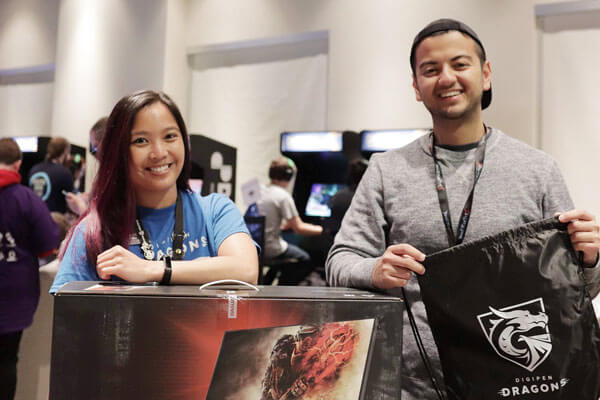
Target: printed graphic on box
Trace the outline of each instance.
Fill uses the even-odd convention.
[[[328,400],[339,399],[360,399],[368,358],[374,324],[374,319],[352,321],[330,322],[317,325],[305,325],[230,331],[225,332],[208,394],[207,399],[259,399],[263,400],[310,399]]]

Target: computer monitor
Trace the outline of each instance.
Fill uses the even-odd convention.
[[[311,190],[308,200],[306,204],[305,213],[306,216],[315,217],[330,217],[331,215],[330,200],[338,191],[347,185],[335,183],[333,184],[317,183],[312,183]]]
[[[365,130],[361,132],[361,151],[366,152],[380,152],[402,147],[415,140],[429,131],[428,129],[398,129],[394,130]]]
[[[290,152],[341,152],[343,148],[343,136],[342,132],[330,131],[309,131],[305,132],[285,132],[281,134],[281,153]]]
[[[38,150],[38,136],[25,136],[23,137],[13,137],[13,138],[19,147],[22,153],[36,153]]]

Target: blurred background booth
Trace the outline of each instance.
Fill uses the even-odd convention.
[[[190,185],[193,191],[199,192],[203,195],[207,195],[211,193],[219,193],[224,194],[229,197],[232,201],[235,201],[236,170],[237,152],[236,148],[200,134],[190,134],[191,157],[192,167]]]
[[[45,136],[23,136],[14,138],[22,152],[23,157],[20,172],[22,179],[22,183],[27,186],[27,181],[30,169],[36,164],[44,161],[48,144],[52,138]],[[69,165],[66,165],[74,175],[85,164],[86,150],[85,148],[71,143],[71,157],[69,161]],[[80,187],[82,192],[85,185],[85,177],[81,176]]]
[[[311,131],[309,132],[282,132],[280,138],[280,146],[281,154],[293,160],[297,167],[297,171],[292,195],[299,213],[302,219],[312,223],[318,223],[330,215],[328,201],[345,183],[347,179],[349,161],[355,157],[359,157],[359,137],[357,133],[352,131]]]

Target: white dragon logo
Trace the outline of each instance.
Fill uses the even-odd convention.
[[[548,330],[548,317],[544,310],[543,300],[539,298],[534,300],[498,310],[490,306],[490,312],[478,316],[479,322],[494,350],[502,357],[526,369],[531,372],[547,358],[552,349],[551,337]],[[532,306],[539,309],[538,313],[533,312]],[[532,303],[540,303],[538,305]]]

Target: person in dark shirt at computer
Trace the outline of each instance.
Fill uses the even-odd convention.
[[[340,189],[330,200],[331,217],[325,220],[323,225],[324,235],[331,239],[330,246],[333,242],[333,239],[339,230],[344,216],[350,205],[357,187],[368,165],[368,161],[362,158],[357,158],[350,162],[347,181],[347,187]]]
[[[323,234],[310,250],[310,254],[316,266],[324,266],[329,250],[333,244],[334,239],[341,226],[342,221],[350,205],[357,187],[368,165],[368,161],[362,158],[355,158],[349,164],[348,176],[346,182],[346,186],[340,189],[328,200],[328,206],[331,212],[330,216],[322,221]],[[317,268],[316,270],[323,280],[322,284],[325,285],[325,273],[324,269]]]

